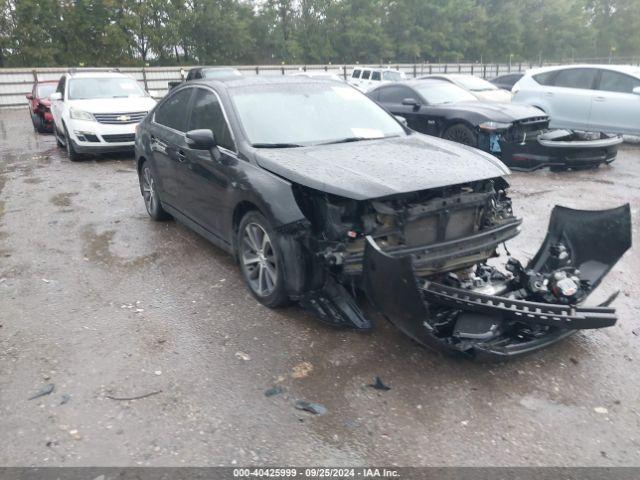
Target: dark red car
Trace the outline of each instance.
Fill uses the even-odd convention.
[[[29,109],[34,128],[38,133],[51,132],[53,119],[50,107],[49,95],[55,91],[58,81],[42,81],[34,83],[31,93],[25,95],[29,102]]]

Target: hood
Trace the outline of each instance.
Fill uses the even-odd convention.
[[[417,133],[403,137],[328,145],[282,149],[256,149],[256,161],[262,167],[292,182],[328,193],[357,200],[364,200],[493,178],[509,174],[508,168],[493,156],[470,147]]]
[[[461,110],[465,112],[470,112],[484,117],[488,120],[500,122],[512,122],[534,117],[547,116],[543,111],[535,107],[518,103],[473,101],[471,102],[460,102],[449,104],[436,105],[440,108],[448,110]]]
[[[512,92],[502,89],[497,90],[472,91],[471,93],[479,99],[479,100],[491,102],[510,102],[512,99]]]
[[[117,113],[136,112],[149,111],[155,106],[156,102],[150,97],[131,97],[127,98],[92,99],[72,100],[69,101],[70,106],[92,113]]]

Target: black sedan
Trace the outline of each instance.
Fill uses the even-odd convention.
[[[372,324],[352,295],[361,288],[375,306],[401,330],[423,344],[476,357],[500,358],[526,353],[555,342],[579,329],[612,326],[617,319],[610,307],[578,307],[630,245],[629,205],[606,211],[577,211],[558,207],[553,211],[549,234],[534,260],[527,267],[511,258],[504,272],[486,264],[500,244],[518,234],[521,220],[514,216],[508,195],[507,168],[496,158],[478,150],[416,133],[354,88],[330,81],[287,77],[276,79],[198,80],[186,83],[168,94],[140,124],[136,137],[136,155],[141,191],[149,215],[157,221],[174,217],[235,257],[249,291],[260,303],[273,308],[295,301],[332,325],[368,330]]]
[[[531,170],[548,166],[555,170],[593,167],[614,161],[617,155],[617,145],[623,141],[620,136],[597,133],[589,133],[566,130],[549,130],[549,117],[538,108],[521,104],[478,101],[472,94],[452,83],[434,79],[425,79],[385,85],[379,87],[366,94],[390,112],[405,118],[409,127],[419,132],[440,137],[491,152],[514,170]]]

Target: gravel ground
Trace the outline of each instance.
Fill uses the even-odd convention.
[[[378,327],[368,334],[330,329],[297,307],[274,311],[262,307],[248,295],[232,259],[177,222],[155,223],[147,219],[131,157],[104,158],[71,164],[51,136],[34,134],[25,109],[0,112],[0,433],[0,466],[138,466],[285,464],[306,465],[640,465],[640,378],[634,371],[640,364],[640,337],[632,334],[640,325],[640,262],[636,247],[625,255],[592,297],[594,304],[619,288],[622,292],[616,303],[620,320],[614,328],[581,333],[545,351],[508,364],[480,365],[445,357],[415,345],[372,311]],[[509,244],[513,255],[530,257],[542,241],[553,204],[598,209],[631,202],[636,239],[640,222],[640,145],[625,145],[613,166],[577,173],[540,172],[511,175],[515,211],[525,219],[522,234]],[[324,404],[329,413],[317,417],[293,408],[297,398]],[[392,388],[385,393],[365,386],[378,376]],[[28,400],[47,383],[56,385],[52,394]],[[264,390],[278,384],[284,393],[266,398]],[[152,393],[161,392],[136,401],[111,399]]]

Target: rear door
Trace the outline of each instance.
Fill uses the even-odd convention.
[[[191,187],[186,183],[185,174],[185,154],[186,140],[185,133],[187,128],[188,110],[194,88],[183,88],[169,95],[156,110],[150,126],[151,142],[151,148],[153,156],[153,166],[155,167],[162,194],[162,201],[167,203],[184,213],[186,204],[184,194]]]
[[[634,94],[633,89],[640,86],[640,79],[631,76],[623,73],[605,69],[601,69],[598,76],[598,83],[594,94],[589,125],[591,130],[615,133],[640,135],[640,95]]]
[[[543,104],[538,106],[544,109],[550,117],[552,127],[587,130],[589,126],[589,120],[594,92],[597,70],[593,68],[569,68],[555,72],[548,84],[543,86],[541,94]]]
[[[223,219],[230,217],[229,209],[231,208],[227,194],[230,184],[230,179],[236,171],[234,167],[238,162],[234,140],[219,97],[214,90],[204,87],[196,87],[188,126],[188,130],[205,129],[212,130],[218,146],[213,151],[185,148],[186,164],[185,174],[191,187],[186,196],[187,200],[186,213],[199,224],[227,242],[230,240]]]

